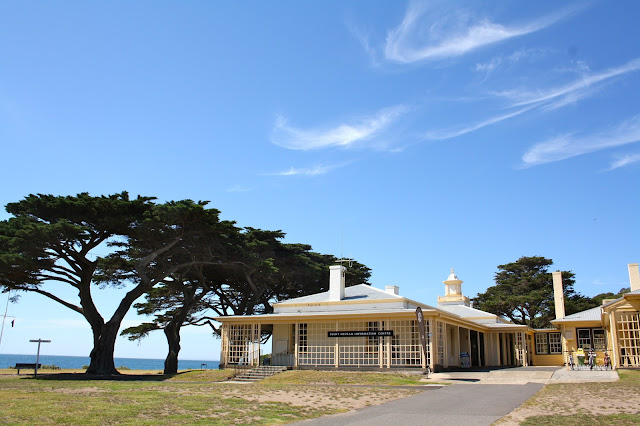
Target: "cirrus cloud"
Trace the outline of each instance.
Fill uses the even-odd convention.
[[[279,146],[294,150],[310,150],[333,147],[340,147],[344,148],[356,146],[358,144],[372,141],[408,111],[408,107],[401,105],[383,109],[371,115],[355,120],[351,123],[344,123],[331,127],[304,129],[292,127],[284,116],[278,116],[272,132],[271,142]]]
[[[551,25],[575,11],[567,9],[548,16],[517,25],[504,25],[493,22],[489,19],[480,17],[471,12],[457,10],[443,14],[440,10],[432,10],[423,4],[411,3],[400,25],[388,32],[384,49],[385,58],[390,61],[402,64],[408,64],[428,60],[437,60],[460,56],[479,48],[538,31]]]
[[[547,163],[554,162],[597,151],[633,143],[640,142],[640,114],[624,122],[623,122],[612,128],[590,135],[581,135],[569,134],[558,136],[536,144],[525,153],[522,158],[523,163],[523,167],[530,167]]]

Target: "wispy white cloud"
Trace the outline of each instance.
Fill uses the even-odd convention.
[[[612,170],[628,166],[635,163],[640,162],[640,153],[636,154],[629,154],[622,156],[616,158],[605,171],[612,171]]]
[[[297,168],[291,167],[287,170],[279,172],[268,174],[274,176],[316,176],[325,174],[337,168],[344,166],[346,164],[338,164],[336,165],[318,165],[314,167],[308,168]]]
[[[234,185],[234,186],[227,188],[226,192],[248,192],[252,190],[250,187],[242,185]]]
[[[530,167],[542,164],[558,161],[604,149],[635,143],[640,141],[640,114],[612,128],[592,135],[580,136],[569,134],[555,137],[546,141],[542,142],[536,144],[522,156],[523,167]]]
[[[508,55],[500,55],[494,57],[488,61],[480,63],[476,63],[474,70],[478,72],[486,73],[487,75],[499,68],[512,66],[516,63],[545,55],[548,52],[544,49],[535,48],[529,48],[527,49],[519,49]]]
[[[483,121],[464,126],[442,130],[432,131],[425,134],[425,138],[433,140],[442,140],[449,139],[463,135],[497,123],[519,115],[533,108],[534,107],[527,107],[509,113],[496,116]]]
[[[288,125],[286,117],[278,116],[272,133],[271,141],[275,144],[282,147],[295,150],[309,150],[333,147],[352,147],[360,143],[372,140],[386,129],[409,110],[407,106],[400,105],[383,109],[370,116],[364,117],[352,123],[344,123],[330,128],[312,129],[301,129]]]
[[[388,32],[384,52],[386,59],[395,62],[405,64],[428,60],[435,60],[460,56],[479,48],[506,40],[538,31],[551,25],[574,11],[569,9],[522,24],[506,26],[493,22],[486,18],[479,17],[469,12],[453,11],[447,14],[442,14],[440,10],[430,9],[424,4],[411,3],[400,25]]]
[[[361,45],[367,55],[370,59],[373,66],[379,66],[378,53],[375,47],[371,45],[369,35],[352,25],[349,25],[348,28],[352,35]]]
[[[614,78],[632,72],[640,70],[640,58],[633,60],[622,66],[610,69],[606,71],[587,76],[561,87],[533,92],[515,91],[507,91],[493,94],[507,98],[514,102],[508,108],[520,108],[511,112],[497,115],[485,120],[448,129],[431,131],[425,134],[425,138],[439,140],[448,139],[463,135],[514,117],[531,110],[553,110],[575,103],[596,93],[603,85],[608,83]],[[491,62],[486,65],[487,72],[493,66]],[[569,136],[561,136],[565,138]]]
[[[581,99],[593,92],[595,86],[604,83],[613,78],[632,72],[640,70],[640,58],[637,58],[623,65],[601,72],[582,76],[581,78],[566,85],[554,88],[536,91],[537,92],[515,90],[499,92],[494,94],[513,100],[513,107],[535,104],[546,104],[553,107],[552,102],[558,102],[560,106],[566,104],[573,99]]]

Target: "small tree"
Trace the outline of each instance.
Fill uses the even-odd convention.
[[[496,285],[488,288],[486,292],[478,294],[474,301],[474,307],[509,319],[514,323],[527,325],[533,328],[545,328],[551,326],[550,320],[555,319],[555,311],[552,276],[547,269],[553,264],[553,260],[538,256],[532,257],[522,257],[515,262],[498,266],[498,271],[495,276]],[[563,271],[562,276],[566,315],[597,306],[591,299],[576,293],[573,287],[574,283],[574,273],[570,271]]]

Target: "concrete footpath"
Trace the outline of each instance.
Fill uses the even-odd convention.
[[[451,383],[442,387],[432,386],[425,386],[424,391],[416,395],[382,404],[344,413],[296,423],[301,426],[334,425],[490,425],[515,409],[549,383],[570,383],[612,381],[619,380],[616,371],[569,371],[555,367],[520,367],[507,369],[490,370],[460,371],[432,374],[426,383]]]
[[[525,385],[501,385],[461,384],[446,386],[432,390],[428,390],[413,396],[370,407],[341,414],[326,416],[318,419],[301,422],[295,424],[308,426],[325,425],[468,425],[490,425],[516,408],[540,390],[545,385],[537,383],[530,383]]]

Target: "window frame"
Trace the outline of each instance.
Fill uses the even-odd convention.
[[[535,333],[534,336],[536,355],[549,355],[549,350],[548,333]],[[540,349],[544,348],[544,350]]]
[[[603,351],[607,350],[607,339],[606,332],[604,328],[597,327],[595,328],[576,328],[576,334],[577,344],[580,349],[581,346],[584,350],[588,350],[592,348],[596,351]],[[583,344],[587,339],[579,336],[585,332],[589,334],[588,346],[584,346]],[[596,338],[596,332],[597,332],[603,336]],[[598,341],[598,346],[596,346],[596,341]]]
[[[534,333],[534,337],[535,351],[536,355],[555,355],[562,354],[562,337],[560,332],[553,331],[555,332],[540,332]],[[540,349],[544,348],[544,350]]]
[[[553,332],[551,333],[547,333],[548,335],[549,347],[549,354],[555,355],[562,354],[562,336],[560,332]],[[557,341],[552,341],[552,334],[555,339],[557,336]]]
[[[308,347],[308,323],[299,323],[298,328],[298,353],[307,353]]]

